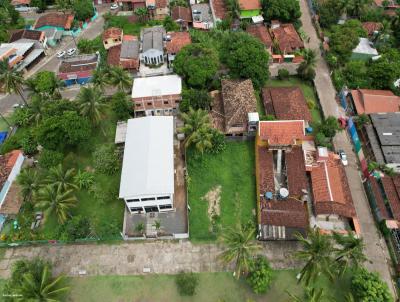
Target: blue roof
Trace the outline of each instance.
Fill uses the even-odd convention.
[[[0,144],[4,142],[7,137],[8,132],[6,131],[2,132],[0,132]]]

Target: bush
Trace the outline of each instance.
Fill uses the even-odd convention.
[[[88,189],[93,185],[94,181],[94,176],[91,172],[79,170],[75,176],[74,179],[77,185],[80,189]]]
[[[195,293],[195,291],[199,281],[198,276],[197,276],[193,273],[180,273],[180,274],[176,276],[176,283],[178,290],[179,294],[183,296],[193,296]]]
[[[308,100],[307,103],[308,108],[311,110],[315,109],[316,107],[316,105],[314,101],[310,100]]]
[[[107,145],[103,145],[98,148],[93,154],[94,163],[94,167],[98,172],[103,173],[108,175],[112,175],[119,171],[120,167],[120,161],[118,157],[117,152],[113,144],[109,144]]]
[[[21,147],[23,151],[26,155],[32,155],[36,153],[38,144],[35,137],[34,136],[31,132],[27,132],[29,133],[26,133],[22,136],[20,141]]]
[[[367,269],[362,268],[355,272],[351,280],[351,289],[356,301],[365,302],[392,302],[393,298],[390,293],[387,284],[381,279],[377,273],[373,273],[366,270]]]
[[[40,167],[44,169],[48,169],[55,166],[63,162],[64,157],[63,153],[56,151],[45,149],[41,151],[38,161]]]
[[[278,72],[278,78],[281,80],[287,80],[289,77],[289,71],[286,69],[280,69]]]
[[[16,135],[15,135],[8,138],[1,144],[0,148],[0,152],[1,154],[5,154],[13,150],[21,148],[21,145],[19,139]]]
[[[272,269],[269,264],[266,258],[262,256],[260,256],[255,259],[251,261],[249,273],[246,279],[248,283],[252,288],[254,292],[258,294],[265,293],[270,285],[272,280]]]
[[[120,92],[115,93],[112,97],[111,103],[111,107],[118,120],[125,120],[129,119],[134,112],[133,109],[132,104],[127,98],[125,93],[120,91]]]
[[[225,150],[226,146],[225,135],[217,130],[216,129],[212,129],[212,140],[211,138],[212,147],[206,151],[206,152],[214,154],[217,154]]]
[[[13,116],[12,118],[15,124],[15,125],[19,126],[24,127],[28,126],[30,123],[30,113],[28,108],[24,107],[22,108],[18,108],[14,111]]]
[[[64,224],[60,226],[60,230],[59,239],[61,240],[68,241],[72,241],[78,239],[82,239],[86,238],[90,235],[91,231],[91,227],[89,219],[87,217],[75,216],[70,219]]]

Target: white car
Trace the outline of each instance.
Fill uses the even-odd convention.
[[[70,57],[71,55],[72,57],[73,53],[74,55],[77,49],[75,48],[71,48],[67,50],[67,53]]]
[[[346,153],[342,150],[340,150],[339,153],[339,155],[341,159],[343,165],[346,166],[348,165],[348,162]]]
[[[115,4],[112,4],[110,8],[111,10],[115,10],[119,8],[118,4],[117,3],[113,3]]]
[[[56,58],[61,58],[65,56],[66,52],[64,51],[59,51],[60,52],[57,52],[56,56],[58,57]]]

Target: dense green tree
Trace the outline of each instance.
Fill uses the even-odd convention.
[[[88,217],[77,216],[73,216],[72,218],[68,220],[65,224],[61,225],[59,231],[59,236],[60,240],[71,241],[78,239],[82,239],[86,238],[90,235],[91,231],[91,226],[90,221]]]
[[[95,179],[93,173],[86,171],[78,170],[74,178],[74,180],[79,189],[89,189],[94,183]]]
[[[80,115],[86,118],[94,125],[98,125],[107,106],[105,102],[105,98],[103,93],[96,87],[82,87],[76,99],[79,107],[79,111]]]
[[[82,38],[78,41],[77,45],[79,52],[83,54],[90,54],[95,52],[99,50],[98,48],[97,41],[93,40],[85,39],[86,38]]]
[[[269,67],[269,56],[265,49],[264,45],[260,41],[246,33],[240,32],[234,32],[225,37],[221,46],[221,61],[226,64],[230,71],[230,73],[233,77],[238,78],[251,79],[256,88],[261,88],[268,79],[269,75],[268,65]]]
[[[116,93],[112,96],[111,103],[111,108],[116,116],[118,120],[126,120],[130,118],[133,115],[134,111],[132,102],[127,96],[124,92],[121,91]]]
[[[298,20],[301,16],[301,12],[300,8],[299,1],[295,0],[262,0],[263,13],[266,20],[270,21],[273,20],[279,20],[283,22],[294,22]]]
[[[306,80],[311,81],[315,78],[315,68],[317,60],[315,51],[311,49],[305,49],[303,53],[303,57],[304,59],[300,64],[297,70],[298,73],[300,77]]]
[[[8,61],[9,60],[5,59],[1,61],[0,62],[0,87],[2,87],[6,93],[15,93],[19,94],[19,95],[25,104],[27,107],[28,105],[25,98],[23,94],[23,88],[24,82],[23,73],[13,68],[9,68]]]
[[[266,293],[272,281],[272,277],[273,271],[269,264],[268,260],[262,256],[258,256],[250,262],[250,266],[248,275],[246,276],[246,280],[252,288],[255,293],[259,294]]]
[[[108,84],[109,84],[114,87],[117,87],[119,90],[124,92],[130,89],[132,85],[132,79],[129,73],[125,70],[118,66],[114,66],[110,68],[109,68],[107,73],[108,75]]]
[[[28,168],[26,168],[21,171],[17,178],[17,181],[20,187],[22,196],[23,197],[25,201],[30,202],[33,200],[33,195],[37,192],[41,185],[41,179],[36,169]]]
[[[7,0],[1,0],[0,3],[0,43],[3,42],[8,42],[9,36],[9,35],[8,31],[11,29],[20,28],[24,26],[23,18],[21,18],[19,12],[15,10],[15,6],[11,5],[11,1]]]
[[[387,284],[381,279],[377,273],[370,272],[363,268],[361,268],[354,273],[352,277],[351,284],[351,289],[353,293],[354,297],[356,301],[365,302],[392,302],[393,298],[389,291]]]
[[[141,8],[137,8],[134,10],[134,14],[138,17],[139,21],[139,22],[143,23],[147,19],[148,15],[148,11],[146,7],[139,7]]]
[[[195,293],[196,288],[198,285],[199,281],[199,277],[193,273],[181,273],[176,276],[176,277],[175,281],[178,289],[179,294],[182,296],[193,296]]]
[[[43,149],[40,153],[40,155],[38,159],[38,163],[40,167],[46,170],[58,165],[61,164],[64,158],[64,154],[60,152],[52,150]]]
[[[329,0],[325,1],[317,1],[316,5],[318,16],[319,14],[319,22],[322,28],[328,28],[333,25],[336,24],[341,14],[341,7],[337,0]]]
[[[34,93],[42,95],[46,97],[56,98],[60,98],[60,93],[59,89],[63,87],[64,83],[59,79],[57,77],[54,72],[48,71],[41,71],[35,74],[34,78],[29,79],[30,87],[34,86]]]
[[[199,89],[205,89],[216,76],[219,66],[219,61],[217,52],[213,49],[201,44],[195,43],[183,47],[180,52],[176,55],[173,66],[174,70],[178,75],[182,76],[188,86]]]
[[[189,89],[185,89],[182,94],[182,100],[180,103],[179,108],[181,112],[188,112],[190,107],[191,107],[196,110],[198,109],[209,110],[212,99],[207,90]]]
[[[226,0],[224,1],[228,11],[229,11],[231,17],[234,18],[240,18],[240,13],[241,9],[238,0]]]
[[[101,91],[105,91],[104,90],[109,81],[109,68],[107,67],[100,67],[102,68],[98,68],[94,71],[93,76],[91,82],[94,86],[99,88]]]
[[[352,60],[351,59],[344,67],[342,71],[341,69],[341,73],[343,76],[345,85],[349,88],[351,89],[362,88],[367,88],[371,85],[369,76],[367,76],[367,69],[366,65],[364,61]]]
[[[94,16],[94,11],[93,2],[90,0],[75,0],[72,2],[73,8],[73,10],[75,14],[75,19],[79,21],[85,21],[93,16]]]
[[[174,21],[171,17],[172,16],[166,16],[164,20],[163,21],[163,26],[167,32],[173,31],[177,31],[181,28],[180,27],[177,22]]]
[[[383,56],[379,59],[371,62],[368,68],[368,76],[370,79],[372,88],[379,89],[394,89],[394,82],[400,78],[400,50],[392,49],[381,55]]]
[[[256,231],[254,227],[246,225],[241,224],[235,228],[231,228],[226,230],[222,235],[222,241],[225,246],[225,250],[221,253],[220,257],[223,262],[229,264],[233,262],[235,267],[235,276],[238,280],[243,274],[247,274],[250,268],[251,260],[259,250],[261,248],[259,244],[254,240]]]
[[[32,0],[30,4],[30,6],[35,7],[36,7],[41,11],[45,11],[47,9],[47,5],[46,0]]]

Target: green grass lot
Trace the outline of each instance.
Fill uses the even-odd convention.
[[[268,81],[265,86],[274,87],[299,86],[301,89],[307,101],[312,101],[315,105],[314,107],[311,111],[313,122],[320,122],[322,118],[320,110],[320,107],[316,94],[312,85],[303,81],[298,78],[294,77],[292,77],[287,80],[281,80],[277,79],[271,80]]]
[[[237,281],[232,277],[231,273],[203,273],[199,274],[199,285],[193,297],[181,297],[177,291],[174,276],[166,275],[132,276],[105,276],[74,278],[70,280],[71,292],[68,301],[92,301],[96,302],[109,301],[128,301],[137,302],[141,301],[164,302],[184,302],[188,301],[193,302],[244,302],[248,301],[261,302],[289,302],[291,300],[286,291],[296,295],[302,296],[303,290],[296,282],[296,271],[276,271],[274,274],[274,280],[267,294],[261,295],[255,295],[243,280]],[[326,285],[325,295],[336,298],[336,302],[344,302],[343,296],[349,289],[348,280],[344,280],[333,285],[322,283],[317,285]],[[322,302],[332,301],[327,299]]]
[[[220,208],[221,212],[219,222],[219,227],[232,227],[238,222],[247,222],[251,220],[255,221],[255,217],[253,214],[255,207],[256,195],[254,169],[254,141],[246,142],[227,142],[226,150],[217,155],[211,154],[204,154],[203,157],[194,155],[193,149],[188,151],[189,193],[189,203],[191,210],[189,216],[190,234],[191,240],[213,240],[217,238],[219,232],[211,233],[211,222],[208,216],[208,203],[203,197],[217,186],[221,186],[220,203]]]
[[[146,23],[132,22],[130,22],[128,17],[126,16],[110,16],[107,21],[106,23],[107,27],[115,27],[122,28],[124,33],[125,34],[130,35],[134,35],[138,36],[139,35],[142,28],[145,27],[153,26],[163,24],[159,21],[155,21],[153,20]]]

